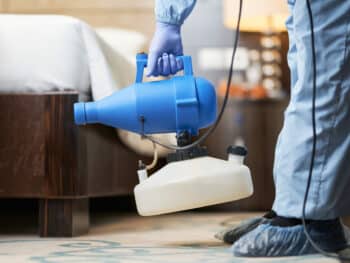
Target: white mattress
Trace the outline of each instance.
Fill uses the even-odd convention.
[[[133,83],[135,76],[135,55],[144,48],[147,40],[142,34],[130,31],[104,28],[95,30],[85,23],[72,17],[51,15],[0,15],[0,93],[38,92],[70,90],[79,90],[80,100],[88,100],[91,93],[94,100],[100,99]],[[141,154],[150,155],[154,152],[150,142],[141,140],[139,135],[123,131],[119,131],[120,138],[130,147]],[[173,136],[161,135],[162,140],[174,142]],[[168,152],[160,148],[160,156]]]
[[[90,26],[80,20],[70,17],[49,15],[0,15],[0,92],[21,92],[25,91],[36,92],[78,89],[84,99],[89,93],[91,88],[94,99],[99,99],[129,84],[133,78],[135,69],[134,64],[130,59],[130,55],[138,52],[146,42],[146,38],[138,33],[119,30],[101,30],[101,34],[107,37],[109,42],[103,41]],[[120,37],[117,35],[121,35],[119,41],[110,42]]]

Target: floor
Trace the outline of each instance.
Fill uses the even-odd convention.
[[[293,262],[338,262],[318,255],[303,257],[253,259],[239,258],[234,258],[231,254],[228,246],[215,239],[213,235],[218,231],[228,226],[237,224],[243,219],[258,215],[251,213],[214,213],[192,212],[156,217],[145,218],[130,214],[119,215],[113,214],[101,214],[92,220],[92,228],[88,235],[77,238],[61,238],[42,239],[37,237],[33,229],[20,233],[10,232],[5,235],[0,236],[0,262],[39,262],[43,263],[56,262],[120,262],[135,263],[143,262],[166,263],[192,262],[211,263],[244,262],[282,262],[286,263]]]

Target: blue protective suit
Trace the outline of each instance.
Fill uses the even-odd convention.
[[[182,25],[184,21],[188,16],[191,12],[195,6],[196,0],[156,0],[155,10],[156,18],[157,22],[159,22],[177,25]]]
[[[317,133],[318,137],[315,164],[306,213],[308,219],[333,219],[340,216],[350,214],[350,153],[350,1],[323,1],[311,1],[314,18],[317,65],[317,98],[316,103]],[[275,154],[274,177],[276,189],[276,196],[273,209],[280,216],[301,218],[302,203],[307,181],[312,145],[311,101],[312,97],[312,68],[310,28],[305,0],[288,0],[291,14],[286,23],[289,35],[290,46],[288,56],[288,61],[291,72],[291,97],[289,105],[285,113],[284,125],[279,137]],[[193,8],[196,1],[192,0],[156,0],[156,17],[158,21],[175,24],[182,24]]]
[[[344,215],[350,215],[350,160],[350,111],[350,1],[321,1],[311,1],[314,19],[317,67],[316,121],[317,137],[316,157],[312,180],[306,210],[306,216],[310,219],[332,219]],[[289,217],[301,217],[302,205],[310,163],[310,158],[312,146],[312,121],[311,117],[312,99],[312,59],[310,26],[307,12],[306,1],[289,0],[289,6],[291,14],[286,23],[288,29],[290,46],[288,56],[288,61],[291,72],[291,97],[289,105],[285,112],[284,125],[279,137],[275,153],[274,176],[276,195],[273,208],[279,215]]]
[[[317,141],[315,162],[309,195],[306,210],[306,219],[321,220],[330,220],[346,215],[350,215],[350,183],[350,1],[338,0],[316,0],[310,1],[313,13],[317,63],[316,122]],[[273,209],[279,216],[295,218],[302,218],[302,205],[305,192],[311,159],[312,141],[312,60],[310,24],[305,0],[288,0],[290,15],[286,22],[290,46],[288,54],[288,62],[291,73],[291,96],[289,105],[285,112],[284,125],[278,139],[275,153],[274,178],[276,193]],[[306,239],[301,226],[287,227],[280,227],[264,223],[239,239],[232,247],[234,254],[242,256],[283,256],[307,254],[315,252]],[[195,1],[163,0],[157,0],[156,15],[158,21],[180,25],[193,8]],[[315,241],[321,244],[324,249],[331,251],[344,247],[343,234],[338,221],[328,221],[328,225],[310,225],[309,231],[314,234]],[[289,250],[284,249],[289,244]],[[330,238],[326,239],[327,232]]]

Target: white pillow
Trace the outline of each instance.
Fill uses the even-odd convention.
[[[133,64],[135,63],[135,55],[140,52],[144,51],[148,42],[146,37],[142,34],[138,32],[116,28],[110,28],[106,27],[104,28],[96,28],[96,31],[100,38],[115,51],[116,51],[120,54],[125,57]]]

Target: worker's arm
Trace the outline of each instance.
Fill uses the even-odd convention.
[[[196,2],[196,0],[156,0],[155,13],[157,22],[165,23],[170,24],[181,26],[186,18],[187,18],[193,9]]]
[[[182,62],[176,60],[176,56],[180,56],[183,55],[183,50],[181,38],[181,27],[184,21],[189,15],[193,9],[196,2],[196,0],[156,0],[155,14],[157,22],[156,25],[156,30],[150,46],[148,64],[148,76],[156,76],[161,75],[166,76],[170,74],[174,74],[183,68]]]

